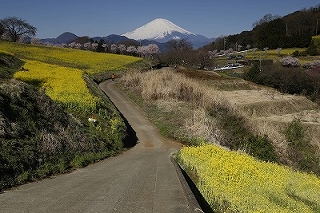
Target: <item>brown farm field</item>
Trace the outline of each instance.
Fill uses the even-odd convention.
[[[221,95],[246,117],[250,119],[255,124],[265,132],[263,129],[270,125],[279,127],[279,132],[283,131],[284,126],[295,119],[299,119],[304,125],[309,136],[313,143],[317,145],[320,150],[320,109],[318,105],[309,100],[305,97],[300,95],[294,95],[284,94],[272,88],[262,86],[237,78],[226,78],[220,77],[218,73],[204,71],[180,70],[180,72],[185,74],[190,77],[201,80],[206,80],[207,84],[221,91]],[[272,138],[277,141],[281,138]]]
[[[287,148],[284,135],[283,134],[287,125],[295,119],[299,119],[302,123],[305,129],[305,133],[312,143],[320,148],[320,144],[319,140],[320,136],[320,114],[319,107],[313,102],[302,96],[283,94],[273,89],[262,87],[257,87],[257,89],[247,90],[222,91],[223,96],[241,112],[244,116],[248,118],[255,127],[254,129],[261,134],[266,134],[275,144],[283,154]]]

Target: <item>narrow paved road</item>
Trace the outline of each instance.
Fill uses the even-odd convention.
[[[104,82],[99,86],[109,97],[125,117],[136,132],[139,142],[135,147],[117,157],[110,158],[68,174],[61,175],[45,180],[24,185],[0,194],[0,212],[10,212],[14,213],[25,212],[111,212],[167,213],[172,212],[176,213],[201,212],[198,206],[189,190],[181,180],[174,164],[170,160],[170,155],[180,147],[178,144],[166,140],[160,136],[157,130],[146,118],[143,112],[123,94],[114,87],[114,82]]]

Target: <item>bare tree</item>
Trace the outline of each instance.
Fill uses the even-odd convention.
[[[211,61],[209,52],[199,51],[195,51],[194,55],[195,57],[195,61],[193,63],[197,64],[198,68],[200,69],[204,69],[208,66],[209,68],[211,65],[212,59]]]
[[[184,51],[185,50],[190,50],[192,49],[192,45],[191,42],[190,42],[185,39],[174,39],[172,40],[171,40],[167,42],[169,49],[169,50],[173,51],[172,50]]]
[[[185,39],[174,39],[167,42],[168,51],[164,54],[163,60],[167,61],[169,65],[170,64],[181,65],[186,65],[188,62],[191,56],[192,48],[192,44],[188,41]]]
[[[0,22],[4,29],[4,33],[8,36],[8,39],[15,42],[19,40],[21,36],[22,37],[32,37],[36,35],[37,29],[33,26],[28,23],[24,20],[16,17],[8,17],[1,20],[0,21]]]
[[[259,20],[253,23],[252,26],[255,27],[264,23],[267,23],[276,19],[281,18],[281,16],[277,15],[267,14],[265,15]]]

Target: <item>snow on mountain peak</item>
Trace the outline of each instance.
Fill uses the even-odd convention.
[[[184,29],[176,25],[170,21],[166,19],[160,18],[158,18],[138,28],[131,32],[129,32],[122,34],[122,36],[127,36],[125,37],[137,40],[141,40],[145,39],[154,40],[162,39],[170,35],[175,32],[176,32],[187,35],[195,35],[195,34]]]

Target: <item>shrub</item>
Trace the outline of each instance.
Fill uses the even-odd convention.
[[[312,65],[312,63],[310,62],[305,62],[307,63],[303,63],[302,66],[303,68],[307,69],[311,69]]]
[[[260,74],[261,73],[260,70],[259,65],[255,65],[253,66],[249,69],[249,70],[244,73],[244,79],[257,83],[259,82]]]
[[[246,119],[227,109],[220,108],[219,110],[211,109],[210,115],[217,118],[219,126],[221,126],[221,131],[223,135],[223,141],[220,141],[221,144],[228,147],[233,150],[244,150],[245,152],[262,160],[276,162],[280,161],[270,139],[266,135],[262,136],[256,135],[251,132],[248,124],[247,123]]]
[[[313,35],[312,40],[307,50],[307,53],[312,56],[319,55],[320,53],[320,36],[318,35],[319,36],[314,36]]]
[[[320,175],[320,169],[319,167],[320,161],[319,157],[317,157],[316,149],[305,136],[305,132],[302,124],[300,120],[296,119],[295,119],[290,123],[289,123],[285,131],[286,140],[287,140],[289,147],[289,155],[290,159],[294,162],[295,162],[293,166],[303,171],[307,171],[310,172],[312,171]]]
[[[297,50],[293,52],[292,55],[293,57],[297,57],[300,56],[301,52],[300,54],[300,51]]]
[[[7,53],[0,51],[0,80],[1,78],[5,79],[9,79],[12,78],[13,74],[20,69],[20,68],[24,63],[23,61],[19,59],[8,53]]]
[[[314,60],[311,66],[312,69],[316,69],[320,70],[320,60]]]
[[[288,67],[299,67],[301,65],[300,61],[296,58],[294,57],[289,56],[282,58],[280,61],[283,66]]]
[[[111,152],[105,151],[104,152],[100,152],[94,153],[93,152],[89,153],[78,154],[74,157],[70,163],[70,166],[73,168],[81,168],[86,166],[97,161],[105,158],[111,156]]]

